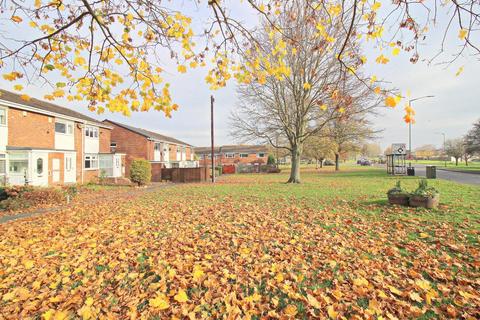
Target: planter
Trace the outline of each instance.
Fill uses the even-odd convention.
[[[397,194],[393,193],[395,194],[388,194],[388,200],[390,204],[408,206],[409,204],[409,195],[407,194],[403,194],[399,193]]]
[[[438,206],[439,202],[439,195],[435,195],[434,197],[428,197],[416,195],[412,195],[409,200],[409,205],[413,207],[423,207],[429,209],[435,208]]]

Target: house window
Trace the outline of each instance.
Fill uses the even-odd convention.
[[[98,169],[98,156],[96,155],[85,155],[85,169]]]
[[[261,158],[265,157],[265,153],[258,153],[258,157]]]
[[[66,132],[66,124],[61,122],[55,122],[55,131],[56,133],[60,133],[65,134]]]
[[[248,153],[240,153],[239,156],[241,158],[248,158]]]
[[[110,146],[112,148],[116,148],[117,147],[117,143],[111,143]]]
[[[10,160],[9,163],[9,171],[10,173],[23,174],[28,170],[28,160]]]
[[[38,158],[37,161],[37,174],[39,174],[39,175],[43,173],[43,158]]]
[[[6,109],[4,108],[0,108],[0,125],[6,125]]]
[[[160,143],[155,143],[154,146],[154,151],[160,151]]]
[[[67,127],[67,133],[69,134],[73,134],[73,126],[72,124],[68,124]]]
[[[234,158],[235,156],[235,154],[233,153],[226,153],[225,156],[227,158]]]
[[[88,125],[85,129],[85,136],[87,137],[94,138],[98,138],[98,128],[94,127],[90,127]]]
[[[6,183],[6,161],[5,157],[6,158],[5,154],[0,154],[0,185],[5,185]]]
[[[67,171],[71,171],[72,169],[72,158],[69,156],[65,158],[65,170]]]

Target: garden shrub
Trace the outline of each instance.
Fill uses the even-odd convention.
[[[130,169],[130,180],[135,183],[139,185],[139,186],[147,184],[151,181],[151,166],[150,162],[144,159],[134,159],[132,162]]]
[[[5,193],[8,198],[0,202],[0,209],[4,210],[13,211],[24,209],[34,206],[55,204],[59,204],[65,202],[65,194],[60,189],[50,188],[35,188],[31,186],[13,186],[5,188]]]
[[[275,158],[274,156],[270,154],[269,156],[268,154],[267,164],[270,165],[275,165],[276,163]]]

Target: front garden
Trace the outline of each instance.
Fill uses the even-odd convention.
[[[0,307],[5,318],[81,318],[86,319],[140,317],[147,319],[179,318],[304,318],[413,319],[477,318],[480,305],[478,288],[480,252],[479,239],[480,211],[480,188],[443,181],[429,181],[429,187],[434,187],[442,195],[438,207],[431,209],[389,205],[386,193],[397,181],[378,169],[364,168],[334,173],[327,168],[320,171],[310,170],[302,172],[303,184],[285,185],[287,174],[241,175],[224,176],[216,185],[204,184],[179,185],[125,200],[78,205],[59,212],[0,225],[1,238]],[[419,179],[412,177],[401,178],[401,188],[412,191],[418,187]]]

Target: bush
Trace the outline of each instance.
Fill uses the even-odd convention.
[[[29,186],[14,186],[12,187],[7,187],[4,191],[7,197],[7,199],[0,202],[0,209],[4,210],[13,211],[24,209],[32,206],[56,204],[64,203],[65,199],[65,195],[61,190],[52,188],[36,188]]]
[[[440,192],[433,187],[429,187],[426,179],[421,179],[423,180],[420,180],[418,188],[413,192],[413,195],[430,198],[432,198],[438,195],[439,193]]]
[[[276,161],[275,162],[275,158],[274,156],[270,154],[269,156],[268,154],[267,164],[270,165],[275,165]]]
[[[7,194],[5,190],[5,188],[1,187],[0,188],[0,201],[4,200],[8,198]]]
[[[150,162],[144,159],[134,159],[132,162],[130,169],[130,177],[131,181],[138,184],[139,186],[147,184],[151,181],[151,166]]]

